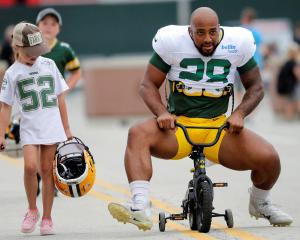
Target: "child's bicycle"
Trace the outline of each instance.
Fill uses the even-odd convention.
[[[230,124],[226,123],[219,127],[207,127],[185,126],[176,122],[176,125],[182,129],[187,140],[193,147],[193,149],[189,157],[194,161],[194,168],[192,169],[193,175],[193,179],[189,181],[185,197],[181,206],[184,212],[177,214],[170,214],[167,218],[164,212],[159,212],[159,228],[161,232],[165,231],[165,225],[168,219],[173,220],[183,220],[189,218],[189,223],[191,230],[197,230],[205,233],[209,232],[211,225],[212,217],[224,217],[227,224],[228,228],[232,228],[234,224],[232,212],[230,209],[226,209],[224,214],[221,214],[213,212],[213,200],[214,196],[213,187],[226,187],[228,183],[213,183],[206,174],[205,163],[204,147],[209,147],[215,145],[218,141],[223,129],[228,128]],[[210,143],[196,143],[192,141],[188,133],[187,129],[213,129],[217,130],[215,139]]]

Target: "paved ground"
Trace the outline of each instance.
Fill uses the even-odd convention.
[[[298,173],[300,166],[299,156],[300,142],[300,122],[286,122],[276,119],[269,110],[268,99],[265,100],[249,120],[246,125],[271,142],[280,153],[282,164],[282,172],[277,184],[274,188],[272,195],[275,202],[295,218],[292,227],[276,228],[270,226],[267,221],[251,219],[247,211],[248,201],[248,187],[251,186],[249,178],[249,172],[235,172],[219,166],[210,167],[207,172],[214,182],[225,181],[229,182],[229,188],[215,189],[215,209],[220,212],[229,207],[234,213],[235,228],[227,229],[223,219],[214,219],[212,228],[209,234],[202,234],[190,231],[187,221],[173,222],[168,222],[166,233],[160,233],[156,223],[151,231],[145,232],[138,231],[135,226],[120,224],[111,218],[107,210],[107,203],[111,201],[118,201],[123,202],[128,200],[128,186],[123,165],[123,155],[126,143],[127,131],[130,125],[144,117],[119,119],[105,117],[94,119],[85,118],[84,107],[84,99],[81,92],[68,96],[69,113],[74,134],[83,139],[90,147],[95,156],[97,171],[97,182],[89,195],[79,199],[71,199],[61,195],[55,199],[53,217],[57,234],[53,236],[40,237],[38,227],[33,234],[25,235],[19,232],[21,222],[27,206],[22,179],[23,175],[22,158],[15,157],[15,154],[0,154],[0,187],[1,191],[0,200],[0,239],[132,239],[173,239],[231,240],[235,239],[252,240],[300,240],[300,211],[299,204],[300,200],[299,187],[300,177]],[[186,189],[188,180],[192,177],[189,171],[193,163],[188,159],[181,161],[166,161],[153,159],[154,174],[151,184],[151,194],[154,207],[155,221],[158,211],[177,212]],[[41,198],[38,205],[41,210]]]

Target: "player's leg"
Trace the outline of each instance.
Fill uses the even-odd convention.
[[[271,224],[278,225],[286,225],[292,223],[292,218],[270,203],[270,190],[276,182],[280,173],[280,160],[278,154],[271,144],[248,129],[244,129],[238,134],[233,134],[227,133],[222,141],[219,152],[219,161],[224,166],[236,170],[251,170],[251,178],[253,185],[251,189],[249,210],[251,215],[253,215],[258,218],[259,217],[267,218]]]
[[[35,226],[39,218],[39,213],[36,204],[37,181],[36,175],[37,173],[38,148],[37,145],[26,145],[23,147],[24,163],[24,184],[27,198],[29,206],[28,211],[25,216],[22,224],[21,231],[24,233],[29,233],[35,230]]]
[[[170,130],[166,131],[159,128],[155,119],[151,119],[147,121],[139,124],[138,124],[129,129],[127,145],[125,153],[125,167],[129,183],[136,180],[144,180],[149,181],[152,176],[152,169],[151,156],[166,159],[170,159],[176,155],[178,146],[175,134],[175,130]]]
[[[51,216],[51,212],[53,204],[54,194],[54,189],[53,174],[52,176],[53,170],[53,162],[55,154],[56,148],[57,147],[54,143],[53,145],[41,145],[40,148],[40,173],[42,181],[42,193],[43,209],[43,213],[41,227],[40,232],[41,230],[41,235],[53,234],[53,225]]]
[[[129,222],[135,225],[140,229],[145,230],[150,230],[153,224],[151,218],[149,194],[149,182],[152,176],[152,168],[151,155],[161,158],[170,159],[176,155],[178,146],[174,130],[163,131],[159,128],[155,119],[152,119],[136,125],[129,129],[128,140],[125,155],[125,167],[132,195],[132,203],[130,206],[114,203],[109,204],[108,208],[113,217],[120,221],[125,223]]]

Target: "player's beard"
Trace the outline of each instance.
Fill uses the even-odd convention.
[[[204,50],[202,48],[204,47],[203,43],[201,46],[197,46],[194,41],[193,39],[193,41],[195,46],[201,54],[202,55],[206,57],[209,57],[213,55],[218,45],[219,44],[212,44],[213,48],[211,52],[202,51]]]
[[[213,47],[211,51],[212,52],[209,52],[203,51],[203,46],[199,47],[197,47],[199,51],[203,56],[208,57],[213,55],[217,47],[217,45],[213,45],[212,47]]]

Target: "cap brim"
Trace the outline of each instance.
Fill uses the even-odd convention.
[[[30,47],[22,47],[22,49],[27,55],[32,56],[40,56],[45,54],[49,52],[50,50],[50,49],[45,42],[41,42],[43,43]]]

